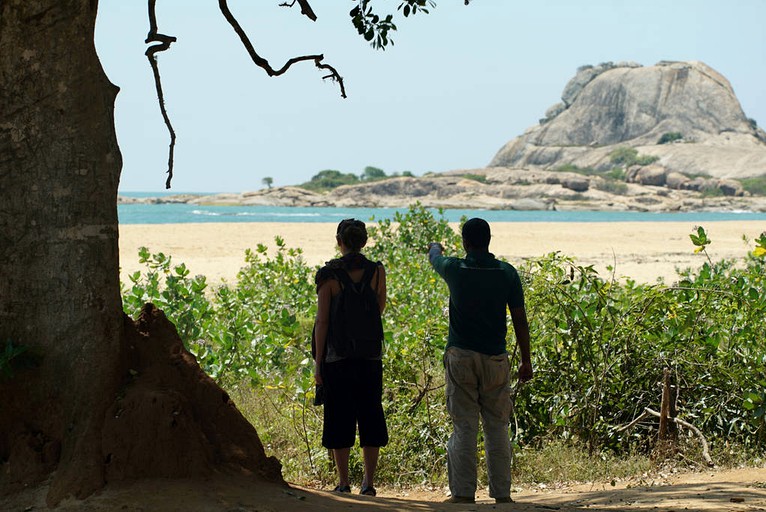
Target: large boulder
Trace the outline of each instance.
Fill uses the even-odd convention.
[[[561,186],[570,190],[577,192],[584,192],[588,190],[590,186],[590,182],[587,178],[583,177],[569,177],[560,181]]]
[[[664,186],[666,183],[666,178],[667,172],[662,166],[651,165],[646,167],[639,167],[635,175],[635,182],[642,185],[657,186]]]
[[[683,189],[686,183],[690,182],[690,178],[683,174],[676,172],[669,172],[666,176],[666,180],[665,184],[668,188],[678,190]]]
[[[490,163],[490,167],[540,167],[548,169],[567,164],[585,167],[602,168],[610,165],[609,154],[615,147],[626,146],[637,148],[640,153],[660,157],[665,170],[693,174],[706,174],[718,178],[739,178],[766,175],[766,134],[747,118],[731,86],[725,77],[701,62],[663,62],[653,66],[642,67],[634,63],[605,63],[595,67],[583,66],[564,88],[562,102],[550,108],[539,126],[533,127],[501,148]],[[680,134],[682,143],[674,144],[657,144],[665,134]]]

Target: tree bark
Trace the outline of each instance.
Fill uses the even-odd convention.
[[[154,476],[153,468],[132,468],[146,459],[123,456],[107,433],[141,431],[142,422],[158,430],[177,426],[162,416],[121,415],[121,400],[130,395],[133,404],[141,404],[157,393],[148,382],[138,386],[128,369],[154,367],[146,358],[164,358],[187,375],[200,373],[192,357],[172,341],[173,350],[142,350],[144,361],[137,360],[136,339],[152,339],[150,332],[138,335],[130,322],[124,324],[119,287],[117,192],[122,160],[116,139],[113,114],[117,87],[109,82],[96,55],[94,40],[97,0],[0,0],[0,349],[7,343],[27,347],[26,358],[35,362],[32,368],[16,368],[11,378],[0,382],[0,494],[43,481],[53,474],[48,493],[49,505],[69,495],[83,498],[103,486],[108,479]],[[250,470],[267,467],[264,476],[281,482],[276,460],[266,460],[256,432],[233,408],[226,395],[199,391],[212,389],[209,379],[201,384],[176,379],[175,384],[195,388],[176,404],[214,395],[218,409],[226,405],[227,431],[218,430],[193,415],[172,443],[152,447],[155,458],[172,457],[179,461],[173,468],[164,468],[161,476],[186,476],[183,450],[192,436],[200,446],[206,472],[217,463],[235,463]],[[236,432],[237,440],[224,446],[229,433]]]
[[[122,160],[114,132],[113,107],[118,88],[108,81],[97,57],[93,40],[97,2],[88,0],[3,0],[0,4],[0,208],[0,340],[25,346],[40,357],[40,365],[18,390],[27,401],[23,424],[3,426],[4,446],[20,446],[19,437],[36,439],[47,454],[36,469],[26,460],[34,453],[6,453],[0,455],[11,462],[7,482],[24,482],[45,476],[46,470],[59,466],[50,491],[57,498],[64,488],[84,497],[104,482],[99,443],[93,442],[102,426],[109,394],[114,395],[118,381],[117,365],[122,325],[119,289],[118,235],[116,197]],[[3,410],[4,424],[10,420]]]

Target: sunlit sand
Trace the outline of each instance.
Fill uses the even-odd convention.
[[[490,250],[517,265],[527,258],[537,257],[555,251],[573,257],[579,265],[592,265],[604,277],[621,279],[628,277],[640,282],[654,282],[658,277],[672,283],[677,276],[675,268],[698,267],[707,260],[704,254],[695,254],[689,235],[696,226],[690,222],[568,223],[497,223],[492,223],[493,235]],[[152,252],[163,252],[172,256],[175,263],[185,263],[193,275],[205,274],[211,283],[233,282],[239,269],[244,265],[244,251],[261,243],[273,250],[276,246],[274,238],[281,235],[288,247],[302,248],[305,261],[317,266],[335,255],[334,238],[336,223],[203,223],[193,224],[120,225],[120,257],[123,281],[127,281],[127,274],[143,268],[138,262],[138,247],[145,246]],[[766,223],[759,221],[717,221],[704,224],[712,243],[707,251],[713,260],[744,257],[753,246],[752,240],[766,229]],[[751,241],[748,245],[742,240],[743,234]]]

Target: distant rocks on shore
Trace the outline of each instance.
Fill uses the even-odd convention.
[[[636,211],[766,211],[766,197],[753,197],[743,193],[738,181],[710,178],[689,178],[683,175],[658,177],[655,173],[630,170],[628,183],[615,192],[610,189],[615,183],[598,176],[585,176],[577,173],[497,167],[455,171],[423,177],[398,177],[363,184],[342,186],[323,194],[296,187],[281,187],[237,194],[197,195],[182,195],[140,199],[120,197],[120,203],[183,203],[205,205],[226,205],[376,207],[404,208],[416,202],[428,207],[454,209],[530,210],[613,210]],[[717,188],[722,191],[712,195],[704,191]]]
[[[506,144],[485,168],[452,171],[420,177],[399,177],[339,187],[323,194],[296,187],[282,187],[242,193],[207,196],[182,195],[144,199],[120,198],[120,202],[293,206],[406,207],[418,201],[423,206],[462,209],[547,210],[722,211],[742,210],[766,212],[766,198],[750,196],[740,180],[750,178],[766,180],[766,134],[754,120],[746,117],[727,79],[702,62],[663,62],[647,67],[629,62],[582,66],[565,86],[559,102],[547,110],[540,123]]]

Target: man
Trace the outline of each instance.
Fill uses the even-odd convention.
[[[477,480],[476,456],[479,415],[482,419],[490,494],[498,503],[511,503],[511,447],[509,428],[512,406],[510,392],[510,364],[506,346],[506,307],[509,308],[521,356],[519,379],[523,382],[532,379],[533,371],[530,357],[529,332],[521,283],[518,273],[512,265],[498,260],[489,252],[490,226],[484,219],[472,218],[462,226],[462,237],[466,258],[444,257],[441,243],[429,243],[429,258],[433,267],[446,282],[450,289],[448,342],[444,355],[447,407],[453,423],[453,432],[448,443],[448,476],[452,503],[474,503]]]

